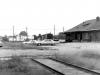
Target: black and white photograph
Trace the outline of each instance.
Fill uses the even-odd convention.
[[[0,0],[0,75],[100,75],[100,0]]]

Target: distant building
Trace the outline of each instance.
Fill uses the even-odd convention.
[[[53,38],[54,40],[58,40],[59,38],[59,36],[58,35],[54,35]]]
[[[25,41],[27,37],[28,36],[21,36],[17,35],[19,36],[14,37],[14,41]],[[13,36],[9,36],[9,41],[13,41]]]
[[[34,38],[34,36],[28,36],[29,41],[30,40],[33,40]]]
[[[53,39],[53,34],[49,33],[45,34],[43,34],[42,37],[42,39]]]
[[[2,41],[2,36],[0,36],[0,41]]]
[[[66,35],[63,33],[59,33],[58,38],[61,39],[66,39]]]
[[[85,41],[88,42],[100,42],[100,18],[98,17],[96,17],[96,19],[89,20],[85,21],[78,25],[64,32],[64,33],[66,36],[66,42],[74,42],[72,41],[79,42]]]
[[[12,36],[8,36],[9,41],[13,41],[14,38],[14,41],[16,41],[16,37],[12,38],[14,37]]]

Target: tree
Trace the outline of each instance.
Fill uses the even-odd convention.
[[[2,37],[2,41],[9,41],[8,37],[5,35],[6,36]]]
[[[17,40],[17,36],[19,35],[15,34],[13,37]]]
[[[40,33],[38,36],[38,39],[42,40],[40,39],[42,39],[42,35]]]
[[[26,31],[22,31],[19,33],[20,39],[21,41],[22,37],[23,36],[28,36],[27,32]],[[27,38],[26,37],[26,39],[27,39]]]
[[[32,36],[34,36],[34,40],[37,40],[38,38],[38,36],[34,35]]]
[[[26,37],[25,41],[29,41],[31,39],[27,38]]]
[[[28,36],[27,32],[25,31],[21,31],[19,35],[22,36]]]

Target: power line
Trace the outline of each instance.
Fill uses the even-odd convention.
[[[28,28],[28,30],[55,30],[53,29],[36,29]],[[23,29],[14,29],[17,30],[24,30],[26,28],[21,28]],[[0,29],[1,30],[13,30],[11,29]],[[57,30],[63,30],[61,29],[54,29]]]

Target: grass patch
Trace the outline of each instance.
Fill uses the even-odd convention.
[[[83,51],[81,57],[85,58],[96,59],[100,59],[100,54],[98,52],[94,51]]]
[[[100,54],[98,52],[92,51],[83,51],[79,52],[71,54],[72,53],[68,54],[55,54],[55,57],[53,58],[59,59],[66,62],[76,65],[82,67],[93,70],[100,70],[100,62],[99,64],[100,60]]]
[[[3,61],[0,61],[0,72],[4,75],[6,75],[6,72],[7,73],[10,75],[18,75],[16,74],[22,75],[26,75],[30,74],[31,75],[31,68],[27,66],[27,63],[23,62],[19,56],[12,56],[11,59]]]
[[[3,42],[4,45],[3,45],[2,49],[19,49],[23,50],[28,49],[33,49],[44,50],[48,50],[50,48],[44,47],[42,47],[31,44],[24,44],[21,42]]]
[[[36,63],[32,63],[33,65],[34,66],[29,66],[30,61],[29,63],[28,63],[21,59],[23,58],[20,56],[12,56],[11,59],[2,61],[0,61],[0,75],[50,75],[52,74],[48,72],[43,68],[39,67]]]

